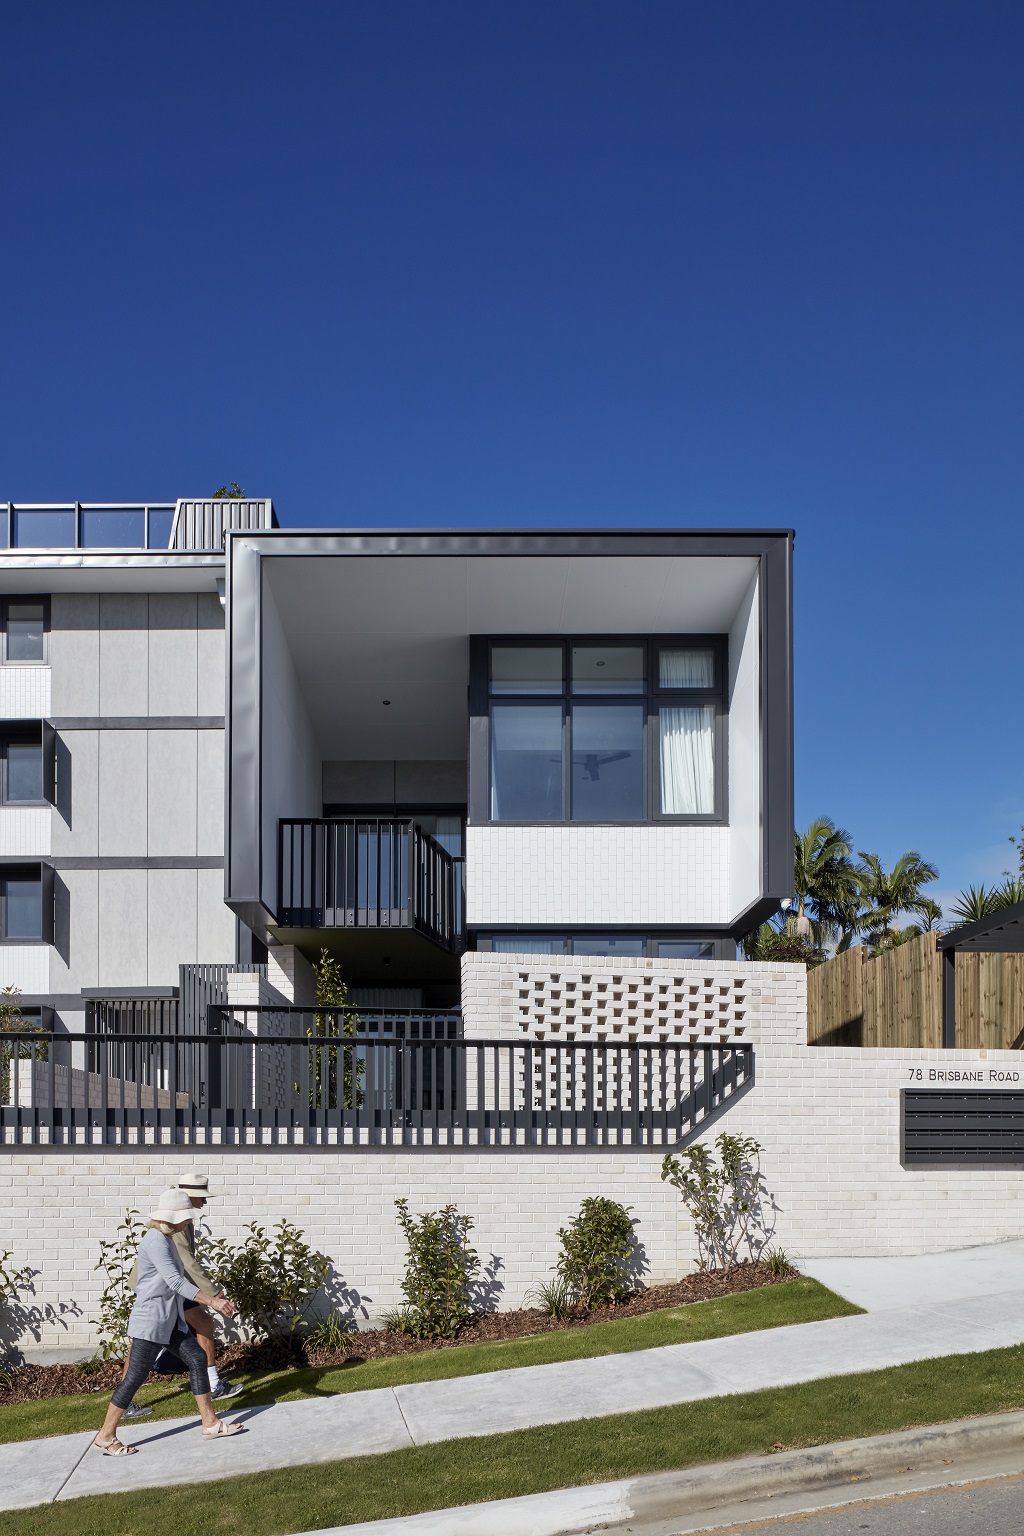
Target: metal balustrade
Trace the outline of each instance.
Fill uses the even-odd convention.
[[[54,1148],[89,1145],[259,1147],[297,1145],[337,1150],[405,1147],[420,1149],[666,1149],[679,1146],[718,1110],[754,1083],[754,1053],[749,1044],[581,1043],[452,1039],[458,1016],[431,1013],[377,1016],[374,1029],[346,1035],[338,1018],[301,1009],[249,1010],[211,1009],[211,1032],[192,1037],[0,1035],[0,1143]],[[87,1040],[88,1062],[78,1053]]]
[[[412,820],[372,818],[285,819],[280,822],[278,920],[282,927],[326,929],[414,929],[449,951],[461,949],[463,938],[462,860],[453,856]]]

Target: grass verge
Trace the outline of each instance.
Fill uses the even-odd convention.
[[[196,1487],[171,1486],[132,1494],[101,1495],[0,1516],[0,1536],[237,1536],[273,1536],[677,1468],[765,1451],[779,1443],[791,1449],[1024,1406],[1023,1347],[949,1358],[608,1418],[591,1420],[242,1477]]]
[[[860,1310],[809,1278],[803,1277],[777,1285],[583,1328],[559,1330],[529,1338],[466,1346],[319,1369],[288,1370],[249,1380],[245,1395],[231,1402],[232,1409],[409,1383],[457,1377],[519,1367],[653,1348],[853,1314]],[[69,1396],[13,1404],[0,1408],[0,1443],[75,1432],[99,1423],[109,1397],[106,1393]],[[157,1384],[141,1389],[137,1399],[154,1409],[154,1418],[172,1418],[194,1413],[194,1402],[186,1386]]]

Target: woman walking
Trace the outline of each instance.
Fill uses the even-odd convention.
[[[191,1387],[201,1416],[203,1438],[230,1436],[245,1432],[242,1425],[221,1420],[213,1411],[206,1357],[200,1344],[184,1323],[185,1303],[198,1303],[230,1317],[235,1313],[234,1304],[224,1296],[214,1296],[201,1290],[185,1276],[182,1261],[172,1241],[175,1233],[184,1229],[192,1219],[192,1207],[187,1193],[172,1188],[161,1195],[157,1208],[148,1215],[147,1230],[139,1244],[136,1299],[126,1327],[131,1347],[127,1372],[113,1394],[103,1425],[93,1445],[105,1455],[120,1456],[137,1452],[117,1439],[118,1423],[163,1347],[169,1348],[188,1365]]]

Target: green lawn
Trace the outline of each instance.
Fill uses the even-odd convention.
[[[660,1409],[298,1468],[188,1487],[177,1486],[69,1501],[0,1516],[0,1536],[273,1536],[687,1466],[770,1450],[779,1441],[788,1449],[1024,1406],[1024,1349],[1015,1347]]]
[[[447,1378],[586,1357],[628,1352],[852,1314],[860,1310],[812,1280],[802,1277],[784,1283],[713,1300],[577,1329],[566,1329],[508,1342],[469,1345],[331,1368],[284,1371],[251,1379],[247,1394],[231,1402],[232,1408]],[[57,1398],[0,1408],[0,1443],[78,1431],[100,1422],[109,1397],[99,1394]],[[186,1387],[153,1384],[141,1390],[139,1400],[154,1407],[154,1417],[171,1418],[194,1412],[194,1402]]]

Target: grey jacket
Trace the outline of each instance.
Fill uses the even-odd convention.
[[[172,1239],[151,1228],[144,1235],[139,1245],[137,1263],[136,1300],[128,1320],[127,1331],[129,1337],[167,1345],[176,1327],[184,1327],[184,1305],[195,1298],[200,1288],[185,1276],[183,1264]]]

